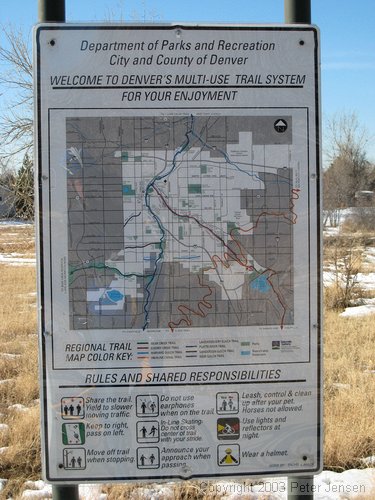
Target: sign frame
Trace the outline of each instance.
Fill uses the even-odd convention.
[[[70,25],[70,24],[43,24],[36,27],[36,50],[35,51],[36,82],[37,82],[36,110],[37,168],[39,219],[38,219],[39,260],[38,261],[39,304],[40,304],[39,332],[40,330],[41,388],[42,388],[43,407],[44,474],[48,481],[57,483],[81,483],[94,481],[134,481],[146,480],[186,479],[188,478],[247,477],[251,475],[304,475],[322,470],[322,400],[321,377],[321,279],[320,280],[321,256],[320,242],[320,83],[319,82],[318,30],[310,25],[258,25],[223,26],[223,25],[156,25],[122,24],[122,25],[88,25],[88,24]],[[270,360],[262,362],[260,357],[259,362],[252,362],[245,378],[247,386],[253,384],[253,390],[235,391],[235,385],[242,384],[241,379],[235,379],[234,383],[227,382],[231,386],[228,391],[219,390],[215,392],[217,426],[225,428],[227,423],[232,429],[241,426],[238,437],[232,439],[231,449],[226,443],[226,435],[211,435],[210,458],[217,455],[216,465],[204,472],[192,471],[190,458],[177,472],[172,470],[161,472],[163,463],[167,469],[168,460],[161,446],[155,446],[155,434],[151,440],[137,436],[138,447],[135,453],[131,446],[125,455],[133,455],[138,471],[129,476],[122,475],[116,469],[108,476],[100,476],[94,472],[89,475],[84,472],[87,465],[87,445],[90,442],[90,433],[88,431],[87,414],[84,413],[90,407],[90,398],[94,400],[93,406],[104,405],[105,402],[96,402],[102,399],[97,395],[87,396],[87,391],[95,394],[95,390],[109,386],[120,387],[120,375],[114,375],[116,372],[127,371],[123,362],[130,351],[124,344],[135,341],[126,335],[122,347],[117,349],[124,357],[117,358],[114,347],[105,358],[109,346],[114,344],[111,334],[102,346],[97,340],[91,341],[82,340],[76,344],[71,340],[62,345],[54,327],[54,315],[63,302],[59,299],[55,301],[51,297],[59,295],[54,291],[61,287],[63,290],[61,292],[66,294],[70,284],[67,284],[67,273],[69,274],[69,258],[67,252],[65,260],[59,261],[53,255],[61,244],[54,239],[59,231],[64,231],[66,216],[61,219],[58,208],[65,207],[62,198],[60,200],[56,194],[60,182],[64,178],[60,172],[54,173],[54,167],[48,167],[56,162],[57,150],[62,149],[55,145],[61,140],[61,132],[67,134],[64,128],[71,117],[71,120],[79,120],[82,115],[88,117],[88,120],[103,117],[105,124],[114,117],[121,117],[121,114],[126,114],[126,119],[131,119],[131,109],[133,109],[137,117],[145,120],[151,113],[160,113],[160,107],[155,106],[154,101],[149,101],[149,108],[141,110],[147,105],[143,95],[138,102],[142,103],[134,108],[131,108],[130,94],[124,99],[125,92],[129,92],[127,83],[124,87],[122,99],[126,102],[121,104],[123,111],[118,110],[113,114],[112,106],[104,105],[107,98],[99,97],[104,103],[91,112],[84,97],[81,110],[74,114],[72,105],[67,113],[61,107],[52,105],[52,94],[61,91],[64,95],[71,90],[72,95],[80,90],[94,91],[96,96],[101,87],[104,96],[109,86],[104,84],[102,78],[99,85],[99,74],[96,77],[82,80],[83,86],[79,79],[75,81],[66,74],[61,74],[53,83],[50,71],[44,66],[42,52],[52,51],[71,35],[79,31],[86,34],[96,33],[100,40],[103,33],[108,33],[110,30],[116,33],[139,33],[142,32],[146,41],[149,34],[157,32],[167,38],[171,33],[177,38],[178,49],[168,47],[173,47],[170,37],[166,49],[173,53],[177,50],[177,57],[185,58],[185,64],[189,67],[195,63],[188,58],[192,56],[181,55],[184,47],[180,37],[193,33],[192,42],[202,38],[194,39],[194,35],[203,33],[210,35],[219,33],[223,37],[215,39],[215,46],[219,46],[218,40],[222,40],[224,49],[226,44],[240,43],[227,38],[228,33],[261,34],[288,33],[300,37],[298,42],[301,49],[304,45],[303,34],[312,34],[314,67],[309,69],[310,87],[315,92],[313,96],[310,95],[308,104],[303,105],[303,97],[298,97],[298,105],[293,106],[291,98],[288,105],[289,115],[281,112],[278,119],[274,99],[267,110],[263,102],[257,103],[256,100],[253,106],[249,106],[247,111],[239,112],[239,105],[235,101],[238,95],[237,92],[242,92],[243,83],[246,79],[238,79],[229,86],[225,76],[232,75],[231,70],[226,68],[226,73],[220,73],[223,76],[220,84],[222,89],[227,86],[232,89],[225,94],[222,100],[231,99],[234,102],[232,109],[238,110],[234,114],[246,123],[246,115],[258,120],[257,126],[275,115],[277,119],[273,122],[276,135],[286,133],[290,123],[303,124],[305,119],[307,133],[304,139],[305,143],[301,140],[298,147],[303,149],[303,144],[306,144],[306,153],[311,164],[311,172],[303,178],[312,185],[308,188],[308,198],[305,199],[312,218],[305,219],[308,226],[306,244],[308,244],[310,287],[307,295],[313,303],[312,311],[309,317],[310,329],[307,344],[299,363],[311,365],[313,359],[314,365],[309,367],[309,381],[316,384],[310,392],[313,394],[313,401],[301,393],[309,393],[307,389],[294,391],[289,398],[291,400],[297,398],[303,407],[312,405],[314,416],[314,428],[316,449],[311,453],[315,457],[310,459],[307,451],[302,458],[308,465],[285,466],[285,464],[278,469],[275,465],[262,470],[259,467],[255,471],[250,468],[237,472],[236,465],[248,457],[240,450],[241,440],[246,440],[244,429],[247,424],[249,428],[257,423],[247,419],[244,408],[251,405],[251,399],[259,400],[259,405],[268,404],[272,407],[271,399],[264,396],[264,394],[272,394],[264,389],[267,383],[271,384],[274,399],[281,397],[287,406],[288,392],[278,391],[278,387],[282,385],[276,373],[280,366],[289,362],[281,362],[277,352],[280,349],[287,352],[294,340],[282,346],[282,337],[275,340],[275,352],[269,351]],[[161,436],[161,418],[157,410],[153,411],[151,406],[161,404],[161,398],[169,397],[164,391],[171,390],[174,398],[180,392],[190,394],[192,386],[197,389],[202,386],[211,373],[202,369],[201,374],[192,376],[194,363],[189,365],[185,362],[187,376],[191,382],[185,384],[185,380],[177,369],[176,357],[172,364],[154,363],[151,372],[154,375],[160,373],[145,392],[148,401],[143,400],[139,391],[140,384],[136,381],[126,384],[134,390],[132,405],[125,401],[125,413],[134,412],[134,417],[125,417],[136,420],[136,435],[155,432],[154,427],[159,427],[159,440]],[[255,93],[260,92],[260,88],[274,89],[275,95],[280,93],[280,87],[284,87],[288,92],[303,88],[305,81],[289,79],[285,85],[285,77],[280,84],[280,78],[262,85],[255,78],[255,83],[246,83],[250,93],[251,87]],[[204,115],[203,108],[207,115],[211,111],[217,112],[219,107],[218,99],[221,99],[222,94],[212,94],[211,98],[215,106],[193,106],[194,113],[197,112],[202,121]],[[177,99],[177,89],[165,79],[161,91],[168,96],[169,88],[173,99],[178,100],[178,107],[181,115],[187,109],[182,97]],[[63,455],[59,464],[50,447],[61,426],[62,437],[58,437],[60,449],[63,447]],[[90,50],[90,57],[101,51],[105,42],[87,42],[87,46],[83,47],[83,38],[80,47],[81,52]],[[208,363],[208,367],[212,366],[217,378],[219,356],[229,356],[229,349],[216,350],[216,364]],[[191,425],[196,436],[203,436],[202,423],[195,422],[186,425]],[[160,83],[165,76],[155,70],[155,78],[150,77],[152,93],[155,82]],[[51,397],[56,388],[66,391],[58,402]],[[81,378],[74,391],[72,381],[83,369],[85,376]],[[192,85],[201,89],[207,81],[204,75],[195,80],[199,83]],[[165,100],[161,100],[167,115],[175,112]],[[202,409],[200,403],[194,403],[192,410],[202,417]],[[303,385],[307,380],[295,375],[292,383]],[[297,189],[291,199],[292,206],[290,213],[294,215],[294,201],[297,203]],[[199,100],[203,95],[202,90],[194,90],[194,99]],[[228,365],[232,368],[238,364],[238,358],[230,358]],[[161,374],[166,369],[170,369],[170,379],[164,380]],[[144,92],[144,90],[139,90],[139,85],[130,85],[130,92]],[[47,42],[48,48],[41,46],[46,43],[43,33],[50,33],[50,39]],[[212,52],[211,59],[214,67],[219,57]],[[130,47],[132,43],[141,43],[141,38],[133,42],[131,38],[126,39]],[[116,70],[118,75],[117,66],[121,66],[122,56],[117,56]],[[111,423],[111,437],[117,429],[115,426],[116,422]],[[272,355],[275,355],[277,369],[272,368]],[[100,413],[98,419],[104,426],[104,413]],[[85,353],[86,345],[97,345],[98,349],[90,348]],[[163,344],[163,334],[158,337],[159,347]],[[168,58],[161,52],[159,54],[161,62]],[[63,310],[58,312],[63,320],[67,312]],[[298,349],[289,357],[298,359]],[[282,319],[281,330],[289,329]],[[228,404],[232,404],[231,410],[236,409],[235,413],[227,411]],[[55,270],[58,261],[61,265],[58,274]],[[84,340],[85,332],[80,330],[79,335]],[[48,90],[46,75],[49,75],[50,82]],[[64,366],[64,359],[70,362],[70,366]],[[214,345],[215,336],[211,337],[211,347]],[[143,386],[147,386],[147,379],[142,379]],[[172,414],[163,421],[172,421]],[[214,388],[221,380],[213,381]],[[195,195],[198,188],[190,188]],[[262,387],[262,395],[255,389]],[[245,59],[245,55],[238,56],[238,59]],[[247,351],[248,346],[243,346],[243,352]],[[66,244],[66,237],[62,238],[63,244]],[[290,122],[285,118],[291,116],[292,120]],[[201,359],[201,366],[204,366],[203,356]],[[283,416],[286,410],[279,410]],[[178,420],[181,422],[181,414],[178,414]],[[171,70],[176,81],[176,73]],[[148,88],[148,84],[144,84],[143,89]],[[189,99],[193,94],[185,94]],[[76,102],[76,97],[72,97],[72,102]],[[167,360],[166,348],[163,352]],[[190,420],[201,420],[201,418],[192,418]],[[208,349],[205,358],[209,359]],[[249,404],[242,404],[244,401],[250,401]],[[260,428],[264,425],[261,423],[256,426]],[[170,427],[177,424],[164,424]],[[143,331],[148,325],[145,321]],[[173,322],[174,327],[178,326],[177,322]],[[108,363],[116,361],[114,366]],[[142,469],[148,472],[142,475]],[[51,62],[51,55],[46,58]],[[166,200],[159,195],[166,205]],[[72,461],[69,453],[73,456],[74,463]],[[121,463],[121,470],[126,461]],[[114,300],[118,295],[112,294]],[[317,233],[312,226],[316,225]],[[267,288],[267,284],[259,285]],[[175,354],[179,348],[175,346]],[[105,454],[110,450],[105,448]],[[313,130],[313,137],[309,137]],[[262,40],[260,43],[268,44]],[[268,368],[263,369],[262,364]],[[115,405],[118,403],[117,395]],[[256,350],[254,345],[251,350]],[[239,62],[240,65],[247,62]],[[215,434],[211,428],[211,434]],[[201,332],[203,341],[203,330]]]

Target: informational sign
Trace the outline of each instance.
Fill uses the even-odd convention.
[[[313,473],[321,468],[319,217],[319,85],[318,32],[310,26],[45,25],[37,26],[35,49],[38,157],[42,383],[44,407],[44,463],[47,480],[57,482],[135,480]]]

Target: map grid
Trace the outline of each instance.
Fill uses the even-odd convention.
[[[293,207],[298,194],[292,187],[293,169],[288,165],[271,166],[247,163],[246,169],[238,166],[240,158],[246,161],[256,147],[258,158],[262,150],[265,161],[268,147],[283,151],[282,157],[290,160],[292,148],[292,117],[288,117],[289,131],[282,135],[274,131],[275,116],[262,117],[202,117],[66,118],[68,223],[69,231],[70,316],[72,329],[113,328],[135,329],[216,326],[279,325],[293,324],[293,225],[298,220]],[[238,295],[233,288],[228,291],[220,280],[230,271],[227,282],[246,279],[255,269],[254,262],[258,264],[258,273],[252,281],[240,284]],[[242,134],[251,137],[252,145],[244,145]],[[245,226],[236,226],[236,218],[243,220],[245,214]],[[257,288],[250,284],[264,275]],[[237,208],[231,213],[223,213],[228,207]],[[218,169],[219,173],[210,173],[210,169]],[[244,248],[247,258],[240,255]],[[238,187],[230,189],[234,181]]]

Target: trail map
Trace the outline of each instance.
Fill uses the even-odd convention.
[[[293,186],[293,167],[299,159],[292,142],[293,116],[276,115],[260,116],[196,116],[192,114],[130,117],[74,117],[66,119],[70,323],[71,329],[168,329],[172,331],[186,327],[270,325],[292,325],[294,321],[293,233],[298,217],[295,205],[299,197],[299,190]]]

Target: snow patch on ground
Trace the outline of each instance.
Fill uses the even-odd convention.
[[[333,387],[337,389],[349,389],[351,388],[350,384],[338,383],[333,383],[332,386]]]
[[[368,468],[369,467],[375,466],[375,456],[371,456],[369,457],[368,457],[361,459],[361,462],[365,464]]]
[[[4,380],[0,380],[0,385],[1,385],[12,382],[12,379],[2,379]]]
[[[18,226],[16,227],[23,226],[32,226],[34,223],[31,221],[21,221],[13,219],[4,219],[0,220],[0,225],[11,226]]]
[[[364,259],[366,263],[374,264],[375,262],[375,247],[371,247],[367,249],[366,254]]]
[[[360,304],[346,308],[345,311],[339,315],[343,317],[360,317],[375,314],[375,298],[369,299],[361,299]],[[355,278],[355,282],[359,289],[363,290],[365,292],[370,292],[375,291],[375,272],[368,273],[358,273]],[[323,280],[324,286],[328,287],[333,285],[337,282],[339,283],[337,284],[344,283],[344,276],[338,275],[333,265],[326,265],[323,274]],[[364,261],[370,263],[375,263],[375,247],[367,247],[364,257]],[[330,230],[338,228],[328,228]]]
[[[332,227],[326,226],[323,232],[324,236],[329,237],[337,236],[340,232],[340,228],[338,227]]]
[[[356,280],[359,286],[364,290],[374,290],[375,288],[375,273],[373,272],[366,274],[362,273],[358,273]]]
[[[346,308],[344,312],[340,313],[340,316],[345,317],[359,317],[366,316],[371,314],[375,314],[375,305],[373,304],[366,304],[364,305]]]
[[[23,254],[16,254],[12,253],[10,254],[0,254],[0,262],[1,264],[5,264],[13,266],[26,265],[36,265],[36,258],[25,258],[21,256]]]
[[[0,353],[0,359],[13,359],[21,357],[21,355],[19,354],[4,353]]]
[[[9,406],[8,405],[8,410],[12,410],[16,412],[26,412],[30,410],[29,408],[21,404],[14,404]]]
[[[334,272],[330,270],[325,270],[327,271],[323,271],[323,282],[325,286],[330,286],[335,283],[336,279],[336,277]]]
[[[35,499],[44,498],[42,499],[52,498],[52,486],[44,483],[44,482],[40,480],[38,481],[27,481],[25,484],[25,490],[20,498]],[[80,500],[105,500],[108,495],[101,493],[102,488],[102,484],[86,484],[84,485],[79,485],[79,496]]]

